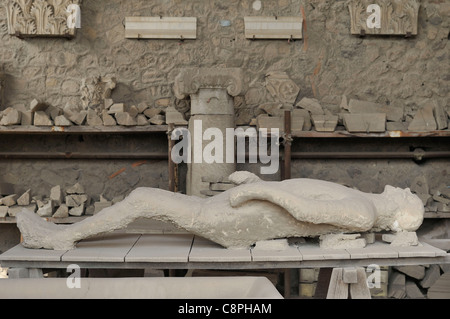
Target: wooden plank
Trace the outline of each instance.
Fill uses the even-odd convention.
[[[198,236],[195,236],[191,251],[189,255],[189,262],[251,262],[252,258],[250,250],[244,249],[227,249],[215,243]]]
[[[167,132],[169,126],[165,125],[159,125],[137,126],[133,127],[113,126],[77,126],[63,127],[55,126],[51,127],[23,126],[19,125],[17,126],[0,126],[0,135],[3,134],[117,134],[130,134],[153,133]]]
[[[66,253],[66,250],[61,251],[38,249],[29,249],[25,248],[20,244],[0,255],[0,261],[30,261],[34,262],[51,261],[61,261],[61,257]]]
[[[350,253],[343,249],[324,249],[320,248],[319,244],[306,243],[299,245],[298,249],[302,256],[303,260],[333,260],[344,259],[342,260],[350,259]]]
[[[125,258],[125,262],[188,262],[189,252],[190,252],[194,236],[190,234],[176,234],[172,235],[142,235],[129,252]]]
[[[351,299],[371,299],[371,294],[367,284],[367,279],[364,268],[358,267],[356,270],[357,279],[357,283],[350,284],[350,293]]]
[[[383,258],[398,258],[398,252],[391,247],[390,244],[380,242],[376,242],[368,245],[364,248],[357,248],[345,249],[350,255],[351,259],[360,259]]]
[[[334,268],[332,272],[329,286],[327,295],[327,299],[348,299],[348,284],[344,283],[342,279],[343,277],[343,269],[341,268]]]
[[[65,262],[125,262],[125,257],[137,241],[141,235],[138,234],[113,233],[81,241],[74,250],[71,250],[62,256],[62,261]]]
[[[302,39],[303,37],[302,27],[303,23],[303,19],[301,16],[289,17],[254,17],[244,17],[245,29],[245,37],[248,39]]]
[[[297,248],[298,247],[290,246],[288,249],[279,251],[275,250],[266,250],[252,249],[251,251],[252,261],[274,261],[272,262],[281,261],[302,261],[303,259],[301,254]]]
[[[196,39],[197,35],[197,18],[193,17],[126,17],[125,24],[125,38],[151,39]]]

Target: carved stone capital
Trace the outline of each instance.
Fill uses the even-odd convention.
[[[73,37],[75,34],[75,27],[69,27],[68,18],[74,13],[67,9],[73,4],[81,7],[82,0],[7,0],[5,5],[7,16],[8,33],[12,35],[16,35],[20,37]]]
[[[229,95],[234,96],[241,95],[245,90],[244,86],[243,71],[239,68],[185,68],[187,69],[182,69],[175,79],[174,88],[174,93],[178,99],[184,99],[189,95],[197,93],[200,88],[221,88],[226,89]]]

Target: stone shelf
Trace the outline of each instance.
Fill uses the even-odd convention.
[[[122,126],[74,126],[66,127],[54,126],[50,127],[28,126],[0,126],[0,135],[5,134],[131,134],[154,133],[167,133],[169,125],[159,125],[137,126],[128,127]],[[395,131],[387,131],[383,133],[351,133],[347,131],[339,129],[333,132],[303,131],[291,135],[295,138],[356,138],[394,138],[441,137],[450,137],[450,130],[433,131],[425,132]],[[244,130],[249,126],[243,126]]]
[[[22,126],[0,126],[0,135],[13,134],[136,134],[159,133],[165,133],[169,130],[167,125],[159,125],[137,126],[130,127],[118,126],[74,126],[66,127],[54,126],[50,127],[28,126]]]

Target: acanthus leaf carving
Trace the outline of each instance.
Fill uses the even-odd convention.
[[[69,28],[67,21],[70,13],[66,9],[72,4],[81,5],[82,0],[7,0],[6,5],[8,32],[12,35],[17,35],[22,37],[33,36],[73,37],[75,34],[75,28]]]

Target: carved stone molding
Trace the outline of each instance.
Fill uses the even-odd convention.
[[[236,96],[241,95],[244,91],[244,78],[242,69],[238,68],[197,68],[195,69],[187,68],[181,70],[178,76],[176,77],[174,87],[174,93],[178,99],[184,99],[189,95],[197,93],[200,88],[225,88],[230,96]]]
[[[6,6],[8,30],[9,34],[21,37],[74,37],[76,30],[74,26],[69,27],[70,23],[68,21],[70,16],[75,14],[68,9],[71,4],[81,6],[82,0],[7,0],[5,6]]]
[[[420,4],[420,0],[350,0],[349,7],[351,19],[351,33],[361,35],[369,34],[376,35],[417,35],[418,29],[418,16]]]

